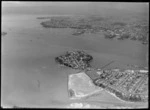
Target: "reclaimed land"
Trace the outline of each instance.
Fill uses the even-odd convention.
[[[103,90],[105,90],[120,100],[124,102],[146,102],[148,101],[148,84],[147,86],[148,81],[144,79],[146,79],[147,78],[148,72],[147,70],[141,72],[138,70],[135,71],[131,70],[122,71],[118,70],[105,70],[105,71],[101,72],[100,76],[95,79],[91,78],[91,73],[96,75],[97,73],[92,72],[89,74],[82,72],[77,74],[73,74],[69,76],[68,88],[69,92],[74,93],[69,97],[72,99],[79,99],[83,98],[86,99],[90,97],[93,97],[93,94],[95,94],[99,93]],[[85,78],[87,77],[88,74],[89,78]],[[92,83],[90,85],[90,82],[94,82]],[[91,88],[93,88],[92,90],[91,92]],[[127,80],[131,79],[130,80],[130,81]],[[94,87],[95,85],[95,89]],[[144,93],[145,92],[147,93]]]

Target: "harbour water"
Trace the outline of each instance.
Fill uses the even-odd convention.
[[[137,41],[125,40],[121,41],[105,39],[99,33],[95,34],[85,34],[78,36],[72,36],[72,29],[49,29],[43,28],[40,24],[42,20],[36,19],[37,17],[44,16],[50,16],[48,15],[6,15],[2,17],[2,31],[8,32],[6,36],[2,38],[2,89],[2,95],[3,101],[11,105],[17,104],[22,105],[50,105],[52,106],[57,105],[61,105],[63,106],[68,104],[72,101],[68,98],[67,87],[67,77],[69,74],[76,73],[74,70],[68,68],[62,67],[56,64],[54,58],[58,56],[66,51],[70,50],[79,49],[84,50],[88,53],[92,55],[94,59],[92,63],[92,67],[97,67],[99,68],[113,60],[116,62],[106,68],[114,68],[116,67],[121,68],[125,68],[127,64],[130,64],[144,66],[148,66],[148,64],[145,57],[148,50],[148,47],[144,45]],[[102,97],[103,101],[108,103],[114,100],[119,103],[117,100],[110,96],[111,97]],[[107,93],[104,95],[107,96]]]

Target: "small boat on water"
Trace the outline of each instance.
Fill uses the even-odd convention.
[[[72,34],[73,35],[77,35],[75,36],[79,35],[84,34],[85,31],[83,29],[82,31],[78,31]]]
[[[148,42],[142,42],[142,44],[148,44]]]
[[[7,35],[7,32],[2,32],[1,35],[3,36]]]

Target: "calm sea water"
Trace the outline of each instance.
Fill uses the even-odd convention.
[[[68,97],[67,88],[67,76],[76,72],[67,68],[61,67],[56,64],[54,60],[55,56],[58,56],[66,51],[70,50],[83,49],[94,57],[94,61],[92,62],[92,66],[101,68],[100,67],[108,63],[113,60],[116,62],[108,67],[111,68],[117,67],[124,68],[126,64],[131,64],[143,66],[147,66],[146,55],[148,49],[147,46],[143,45],[139,42],[128,40],[121,41],[104,39],[102,34],[86,34],[79,36],[75,36],[71,35],[72,31],[71,29],[49,29],[43,28],[40,24],[41,20],[35,18],[41,15],[36,16],[26,15],[20,15],[15,16],[11,15],[12,16],[2,16],[2,31],[6,31],[8,34],[2,38],[2,88],[2,96],[5,102],[12,104],[18,104],[37,105],[64,106],[71,102]],[[117,104],[121,101],[113,98],[113,96],[107,97],[108,93],[101,98],[103,102],[111,103],[112,100],[115,100]]]

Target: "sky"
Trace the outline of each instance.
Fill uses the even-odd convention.
[[[46,9],[47,12],[47,10],[52,11],[48,13],[51,13],[53,10],[53,14],[54,12],[71,13],[75,13],[75,10],[78,14],[80,10],[81,11],[80,13],[84,13],[88,13],[89,10],[89,13],[93,13],[93,11],[97,11],[99,13],[100,11],[104,11],[109,9],[110,10],[124,10],[130,12],[130,11],[135,12],[149,12],[149,3],[132,2],[128,3],[130,2],[30,2],[12,1],[3,1],[2,4],[2,11],[5,7],[7,13],[13,13],[13,11],[14,9],[14,12],[20,10],[24,10],[25,12],[26,8],[28,11],[28,12],[32,10],[34,13],[34,10],[36,10],[35,14],[36,12],[37,14],[39,9],[39,13],[43,13]],[[30,8],[30,10],[28,9],[26,7]],[[67,11],[70,10],[70,12]]]
[[[6,6],[63,6],[74,5],[78,6],[79,5],[87,5],[92,4],[90,5],[95,4],[98,6],[111,7],[123,8],[127,7],[125,8],[130,7],[140,7],[149,6],[149,3],[147,2],[143,3],[145,2],[141,3],[143,2],[29,2],[13,1],[3,1],[2,4],[4,4]]]

